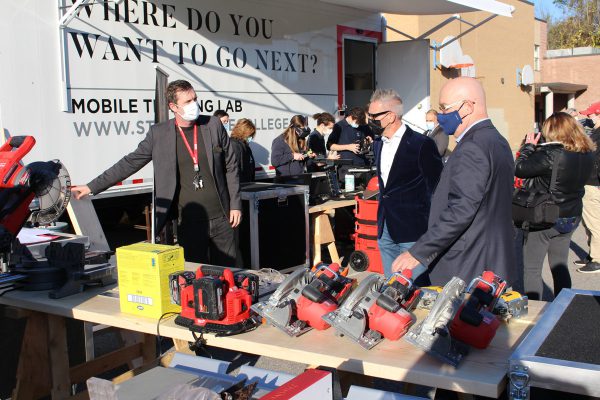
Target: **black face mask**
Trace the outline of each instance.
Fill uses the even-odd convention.
[[[385,128],[382,127],[381,122],[382,121],[370,119],[368,122],[368,125],[374,135],[379,136],[381,136]]]
[[[307,127],[305,127],[301,128],[297,127],[296,126],[295,131],[297,135],[300,139],[303,139],[310,135],[311,132],[309,128]]]

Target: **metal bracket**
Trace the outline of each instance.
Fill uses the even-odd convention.
[[[510,400],[529,400],[529,385],[530,377],[528,373],[528,367],[524,366],[517,365],[513,365],[512,370],[508,372],[509,384],[508,392]]]
[[[61,17],[59,21],[59,25],[61,28],[65,28],[71,21],[74,18],[77,11],[80,7],[85,5],[92,1],[93,0],[77,0],[72,6],[71,5],[62,17]]]

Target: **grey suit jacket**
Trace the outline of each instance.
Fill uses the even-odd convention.
[[[476,124],[465,134],[449,157],[442,174],[432,200],[427,232],[411,248],[410,253],[424,265],[430,268],[431,284],[442,285],[448,282],[453,276],[457,276],[469,283],[484,270],[492,270],[510,284],[516,283],[518,277],[517,272],[512,221],[512,198],[514,171],[514,163],[512,153],[508,143],[499,133],[488,119]]]
[[[165,122],[153,125],[149,132],[134,151],[124,157],[88,184],[92,192],[96,194],[101,192],[130,176],[152,161],[154,169],[155,221],[155,232],[160,232],[170,217],[169,213],[172,208],[177,186],[176,136],[177,132],[174,119]],[[208,161],[217,189],[225,215],[228,216],[230,210],[241,210],[241,203],[237,161],[233,152],[230,147],[230,140],[221,122],[217,117],[205,116],[200,116],[198,120],[200,131],[204,139]]]
[[[449,138],[447,134],[443,130],[439,124],[432,130],[426,132],[426,135],[434,140],[440,157],[444,157],[446,154],[449,142]]]

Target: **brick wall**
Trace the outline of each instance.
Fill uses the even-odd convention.
[[[575,108],[579,110],[587,108],[592,103],[600,100],[600,54],[566,57],[547,59],[542,59],[542,82],[562,82],[578,84],[584,84],[588,86],[587,90],[577,93],[575,100]]]

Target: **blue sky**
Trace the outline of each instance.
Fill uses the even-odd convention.
[[[557,19],[561,17],[562,13],[561,9],[555,6],[552,0],[534,0],[536,10],[536,17],[541,17],[540,11],[548,11],[553,18]]]

